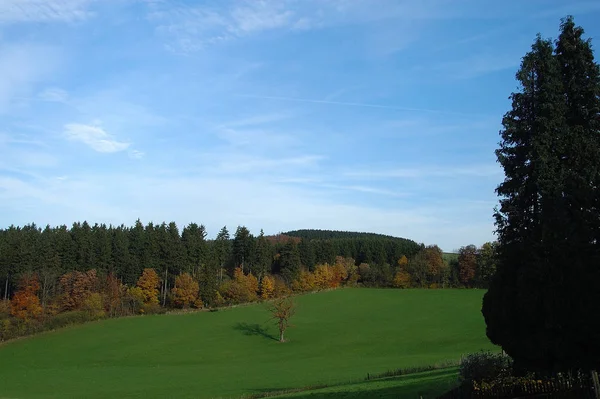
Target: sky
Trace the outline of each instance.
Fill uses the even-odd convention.
[[[205,225],[211,238],[225,225],[232,232],[240,225],[269,234],[305,228],[374,232],[408,238],[449,251],[494,240],[495,189],[504,176],[495,158],[502,115],[510,109],[509,94],[518,88],[514,76],[537,33],[556,39],[561,18],[571,13],[595,44],[600,38],[600,1],[365,0],[96,0],[0,0],[0,228],[34,222],[40,226],[70,225],[76,221],[133,225],[138,217],[143,223],[175,221],[181,228],[191,222]]]

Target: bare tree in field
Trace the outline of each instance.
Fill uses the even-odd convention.
[[[272,319],[275,319],[277,323],[279,331],[279,342],[285,342],[284,337],[284,333],[286,329],[290,326],[290,321],[291,317],[295,314],[296,308],[295,304],[291,297],[281,298],[275,300],[269,304],[267,308],[272,315]]]

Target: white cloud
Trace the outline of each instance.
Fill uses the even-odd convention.
[[[364,179],[377,178],[425,178],[429,177],[448,178],[473,177],[496,177],[502,175],[502,170],[499,165],[489,164],[483,164],[479,165],[451,166],[444,167],[442,166],[430,166],[410,168],[392,168],[381,170],[365,170],[346,172],[345,176],[352,178],[360,178]]]
[[[65,103],[69,97],[68,92],[64,90],[59,88],[55,88],[51,87],[52,88],[47,88],[38,94],[38,98],[43,101],[52,102],[56,102]]]
[[[130,145],[130,143],[122,142],[116,140],[100,127],[82,124],[72,123],[64,126],[65,130],[64,133],[68,139],[81,142],[87,145],[95,151],[103,153],[110,153],[119,152],[127,149]]]
[[[59,65],[59,54],[55,48],[27,43],[9,44],[8,45],[0,43],[0,93],[0,113],[6,112],[10,106],[17,101],[26,102],[35,85],[42,81],[53,73]]]
[[[50,22],[55,21],[70,22],[87,18],[90,14],[88,7],[94,0],[0,0],[0,23],[35,22]]]
[[[292,23],[297,24],[300,20],[294,17],[295,12],[286,6],[285,2],[281,1],[250,0],[232,8],[231,13],[231,22],[228,26],[229,30],[239,35],[284,27],[289,27]]]
[[[373,23],[384,20],[395,21],[395,26],[404,30],[405,36],[414,30],[399,26],[415,20],[431,20],[459,15],[464,11],[454,7],[448,7],[444,0],[434,0],[418,2],[407,0],[392,2],[385,0],[333,0],[329,1],[311,0],[298,1],[292,0],[242,0],[214,3],[210,6],[193,6],[182,4],[174,5],[168,2],[150,2],[149,19],[156,24],[158,33],[169,41],[167,47],[173,51],[187,53],[199,50],[208,45],[271,30],[296,31],[348,24]],[[397,47],[398,35],[388,35],[394,37]]]
[[[136,160],[142,159],[145,155],[145,153],[141,151],[137,150],[132,150],[128,152],[129,157],[132,159],[138,159]]]
[[[76,220],[122,224],[132,224],[138,217],[145,221],[175,221],[180,225],[192,222],[204,223],[213,237],[224,224],[233,228],[241,223],[257,233],[261,227],[268,233],[300,228],[314,228],[377,232],[410,238],[424,243],[438,243],[444,250],[466,245],[463,233],[472,239],[477,246],[491,238],[491,225],[487,221],[475,223],[471,213],[470,218],[459,212],[456,204],[446,203],[446,207],[399,203],[391,209],[353,203],[350,195],[345,201],[334,201],[327,190],[320,191],[287,184],[283,185],[261,179],[229,177],[174,176],[146,177],[116,172],[112,174],[73,176],[61,181],[54,178],[28,182],[13,178],[0,178],[0,200],[16,212],[0,215],[0,224],[21,224],[34,220],[39,224],[69,224]],[[462,220],[451,219],[455,212]],[[35,208],[32,204],[45,204]]]

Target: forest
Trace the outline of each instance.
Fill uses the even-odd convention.
[[[302,230],[267,236],[262,231],[255,237],[245,226],[238,226],[233,234],[224,226],[214,239],[208,239],[204,225],[189,223],[180,231],[176,223],[144,224],[138,219],[132,227],[76,222],[70,228],[63,226],[41,228],[33,224],[0,230],[0,290],[3,301],[0,318],[27,321],[87,309],[89,314],[115,316],[125,314],[162,312],[165,308],[214,307],[254,301],[297,292],[313,291],[341,286],[414,288],[486,287],[495,267],[495,243],[486,243],[480,249],[472,245],[461,248],[458,257],[448,259],[438,246],[427,246],[408,239],[375,234],[316,230]]]

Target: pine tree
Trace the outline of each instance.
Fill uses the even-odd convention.
[[[281,251],[279,261],[281,274],[288,284],[297,279],[301,270],[301,266],[300,255],[298,248],[298,246],[295,241],[289,240],[284,246]]]
[[[218,270],[219,276],[218,275],[219,284],[223,279],[223,270],[226,266],[231,257],[231,247],[230,236],[228,230],[225,225],[220,231],[217,236],[214,242],[214,246],[213,255],[218,265]]]
[[[192,223],[183,228],[181,240],[184,248],[186,258],[184,262],[185,266],[185,270],[193,276],[198,278],[201,269],[206,262],[206,258],[207,246],[205,238],[206,238],[206,231],[203,225],[198,226],[196,223]]]
[[[598,122],[600,85],[598,65],[594,63],[590,43],[581,39],[583,29],[575,27],[571,17],[563,21],[555,55],[551,41],[538,38],[524,59],[517,77],[521,84],[521,91],[512,95],[513,107],[503,118],[502,142],[496,153],[506,176],[496,191],[500,197],[500,208],[495,215],[499,241],[497,271],[484,298],[482,311],[486,320],[488,337],[513,357],[518,367],[548,371],[596,368],[600,365],[600,322],[590,316],[600,310],[600,294],[595,285],[600,275],[598,268],[600,257],[597,246],[600,241],[599,188],[600,150]]]
[[[313,244],[309,239],[302,238],[299,244],[300,257],[302,265],[306,267],[309,271],[313,271],[315,267],[315,257],[316,259],[315,249]]]
[[[133,275],[141,275],[143,268],[151,266],[150,264],[146,263],[146,258],[145,254],[147,247],[147,239],[148,239],[145,228],[140,219],[137,219],[133,228],[129,229],[129,252],[131,265],[135,269],[130,273]]]
[[[273,257],[273,251],[271,245],[264,235],[262,228],[260,234],[256,241],[255,252],[255,266],[256,274],[259,280],[262,280],[263,276],[271,272],[271,269]]]
[[[234,261],[236,267],[241,266],[243,271],[252,271],[252,255],[254,251],[254,239],[247,228],[239,225],[234,236],[232,248],[232,253]]]

